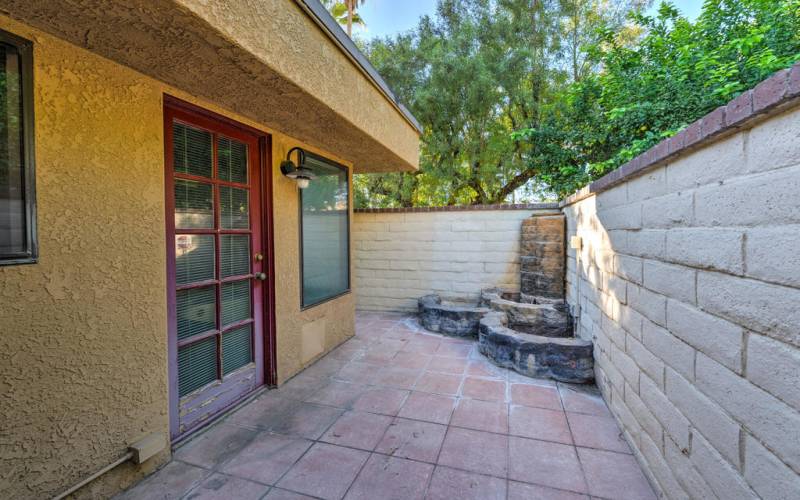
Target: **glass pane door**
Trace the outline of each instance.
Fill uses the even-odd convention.
[[[174,239],[169,278],[174,292],[174,335],[176,346],[177,395],[179,400],[177,434],[183,434],[232,404],[263,382],[263,343],[261,339],[262,325],[264,268],[260,226],[260,184],[257,139],[205,124],[194,124],[177,113],[167,130],[168,138],[168,184],[171,180],[174,212],[171,235]]]

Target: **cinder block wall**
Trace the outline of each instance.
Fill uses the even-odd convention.
[[[423,209],[355,210],[352,227],[355,267],[354,285],[357,296],[357,308],[363,310],[411,311],[417,309],[417,300],[420,296],[434,292],[446,297],[464,297],[477,300],[481,289],[496,286],[519,292],[520,284],[520,245],[522,221],[534,214],[560,214],[556,204],[532,204],[499,207]]]
[[[578,333],[595,341],[597,383],[654,484],[669,498],[749,498],[788,499],[800,496],[800,208],[800,111],[789,97],[800,94],[800,66],[782,73],[717,111],[565,202],[569,236],[581,236],[582,248],[567,251],[568,300],[578,315]]]

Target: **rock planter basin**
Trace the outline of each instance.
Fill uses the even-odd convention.
[[[480,305],[492,310],[506,313],[508,327],[521,332],[549,337],[571,337],[573,332],[572,319],[566,305],[563,301],[548,300],[544,301],[532,296],[522,296],[497,289],[488,289],[481,292]]]
[[[484,315],[479,324],[479,350],[497,365],[514,370],[526,376],[551,378],[559,381],[573,383],[589,383],[594,380],[593,359],[593,347],[592,342],[572,337],[535,335],[518,330],[519,326],[509,329],[510,314],[503,311],[493,311]]]
[[[444,300],[437,294],[426,295],[418,300],[420,322],[428,330],[458,337],[478,337],[480,352],[496,364],[530,377],[543,377],[571,383],[591,383],[594,379],[592,342],[573,337],[572,318],[564,301],[506,292],[500,289],[482,290],[478,304],[465,300]]]
[[[418,299],[418,307],[420,322],[427,330],[458,337],[477,337],[480,319],[490,310],[473,302],[471,303],[465,300],[443,300],[438,294],[429,294]]]

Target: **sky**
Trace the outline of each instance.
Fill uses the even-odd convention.
[[[435,15],[437,0],[366,0],[358,10],[367,25],[366,28],[355,27],[354,31],[356,36],[368,39],[395,35],[399,33],[413,29],[417,24],[418,19],[425,14]],[[702,0],[671,0],[684,14],[693,19],[698,15],[702,6]],[[650,10],[655,11],[661,0],[657,0],[655,6]]]

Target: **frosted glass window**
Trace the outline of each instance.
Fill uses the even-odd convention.
[[[344,293],[350,289],[349,255],[349,200],[348,173],[345,168],[319,157],[307,154],[306,159],[306,166],[310,167],[317,176],[301,194],[302,283],[303,287],[302,296],[303,306],[308,307]]]

